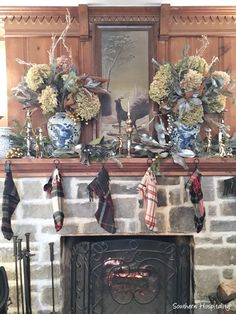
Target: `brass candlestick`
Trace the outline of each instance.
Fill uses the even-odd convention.
[[[36,158],[42,158],[43,156],[43,139],[42,128],[38,127],[36,130]]]
[[[212,145],[212,136],[211,132],[212,132],[210,128],[206,128],[206,152],[210,154],[211,153]]]
[[[132,121],[130,117],[130,113],[129,111],[127,115],[128,117],[126,121],[126,126],[127,142],[127,157],[131,158],[131,146],[132,142],[131,138],[133,130],[132,123]]]
[[[123,140],[121,135],[117,137],[118,141],[118,154],[121,155],[122,154],[123,146]]]
[[[32,137],[33,133],[32,128],[31,114],[31,110],[28,108],[26,108],[26,120],[25,124],[26,136],[25,138],[26,142],[26,157],[31,157],[31,152],[30,154],[32,142]]]
[[[218,138],[219,152],[219,156],[221,157],[225,157],[227,154],[226,153],[224,140],[223,135],[223,128],[222,124],[219,128]]]

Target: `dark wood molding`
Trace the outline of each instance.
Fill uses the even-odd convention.
[[[165,4],[161,6],[161,10],[160,15],[161,16],[160,23],[160,40],[168,40],[169,36],[169,26],[170,12],[170,8],[171,8],[169,4]]]
[[[88,6],[83,4],[81,5],[79,5],[79,18],[80,22],[79,27],[79,31],[80,41],[87,41],[89,38],[89,23],[88,10]]]
[[[14,177],[46,177],[50,176],[52,171],[56,164],[64,176],[74,177],[79,176],[85,177],[86,176],[95,176],[101,168],[102,163],[93,163],[89,166],[81,164],[79,159],[74,158],[72,159],[34,159],[27,158],[23,159],[12,159],[10,160],[12,172]],[[195,169],[197,161],[199,169],[204,176],[227,176],[236,175],[236,160],[233,158],[207,158],[198,160],[192,159],[186,159],[189,169],[185,170],[180,166],[176,164],[170,159],[161,160],[161,173],[165,176],[187,176]],[[122,163],[122,167],[119,167],[118,163],[113,161],[108,161],[104,163],[111,177],[117,176],[128,177],[143,176],[149,165],[149,160],[145,158],[122,158],[118,160]],[[0,167],[0,176],[5,177],[5,164],[6,160],[1,160]]]

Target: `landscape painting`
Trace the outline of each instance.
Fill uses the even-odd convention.
[[[148,94],[149,82],[149,55],[148,51],[149,45],[149,32],[147,28],[133,27],[121,27],[101,27],[101,70],[102,76],[108,79],[107,88],[110,93],[110,97],[105,97],[102,101],[102,113],[100,123],[100,135],[104,135],[107,139],[112,137],[125,136],[125,132],[127,116],[129,110],[133,126],[133,133],[142,133],[149,128],[149,118],[150,106]]]

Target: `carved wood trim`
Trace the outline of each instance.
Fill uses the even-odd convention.
[[[78,19],[78,11],[77,13],[78,8],[76,7],[53,7],[55,6],[47,7],[19,7],[15,6],[3,7],[0,6],[0,17],[4,18],[6,20],[17,20],[19,23],[21,20],[25,20],[25,22],[29,21],[31,18],[34,22],[36,19],[43,20],[47,20],[49,23],[53,18],[56,22],[59,18],[60,19],[65,22],[65,16],[66,10],[67,8],[70,12],[71,16],[77,19]]]
[[[155,23],[159,22],[160,18],[160,7],[89,7],[89,23],[94,24],[111,23],[115,25],[118,24],[143,23],[141,24]]]
[[[38,7],[26,7],[22,8],[16,7],[10,7],[8,8],[0,7],[0,17],[4,20],[5,24],[5,29],[6,37],[28,37],[47,36],[51,37],[52,33],[59,35],[65,26],[65,20],[66,8],[60,7],[44,7],[46,8]],[[79,36],[79,22],[78,7],[69,7],[68,10],[70,11],[72,22],[72,24],[68,32],[68,36]]]
[[[90,166],[82,165],[79,159],[74,158],[72,159],[32,159],[27,158],[23,159],[14,159],[10,160],[12,171],[14,177],[47,177],[51,175],[51,173],[55,166],[55,160],[58,167],[64,176],[74,177],[77,176],[95,176],[101,168],[102,164],[100,163],[92,163]],[[122,167],[121,169],[115,161],[108,161],[104,163],[109,172],[110,176],[117,176],[128,177],[143,176],[149,165],[149,161],[145,158],[121,158]],[[202,174],[206,176],[227,176],[236,175],[236,160],[232,158],[210,158],[208,159],[200,159],[198,166]],[[161,173],[166,176],[187,176],[195,169],[196,165],[195,159],[186,159],[187,165],[189,166],[189,170],[185,170],[181,167],[169,159],[161,160]],[[0,164],[0,177],[5,177],[5,160],[2,160]]]
[[[236,7],[170,7],[169,14],[169,36],[196,35],[196,36],[206,34],[213,36],[236,36],[236,31],[235,27],[236,19]],[[161,18],[165,18],[165,16],[161,16]]]

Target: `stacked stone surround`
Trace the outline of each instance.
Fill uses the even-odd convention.
[[[206,209],[206,223],[203,231],[199,235],[195,231],[193,220],[193,208],[184,187],[186,178],[182,177],[159,177],[158,182],[158,203],[157,214],[160,235],[186,235],[193,236],[194,242],[194,261],[195,303],[203,303],[208,302],[208,295],[215,292],[219,283],[223,281],[230,281],[236,277],[236,197],[223,197],[223,180],[228,177],[202,177],[202,187],[204,194],[204,201]],[[51,202],[42,188],[48,178],[22,178],[14,179],[21,199],[13,217],[12,222],[15,234],[24,239],[24,233],[31,232],[31,250],[34,255],[31,260],[32,293],[33,313],[47,314],[52,310],[51,293],[51,285],[49,253],[49,242],[55,242],[55,263],[56,309],[61,314],[62,302],[62,288],[60,284],[60,271],[61,253],[60,240],[61,236],[98,235],[109,235],[97,223],[94,216],[96,209],[97,201],[89,202],[86,186],[94,177],[64,177],[63,181],[65,196],[65,216],[64,227],[59,233],[55,233],[52,215]],[[159,234],[148,231],[144,223],[144,210],[139,208],[137,186],[140,181],[141,177],[111,177],[111,184],[112,197],[114,202],[117,231],[118,235],[132,234],[134,235],[145,234],[157,236]],[[9,313],[16,313],[16,300],[15,293],[13,243],[5,240],[1,233],[0,238],[0,265],[4,266],[8,275],[10,290],[10,296],[13,303],[9,308]],[[0,195],[2,195],[4,179],[0,180]],[[209,313],[203,309],[197,309],[194,313]]]

